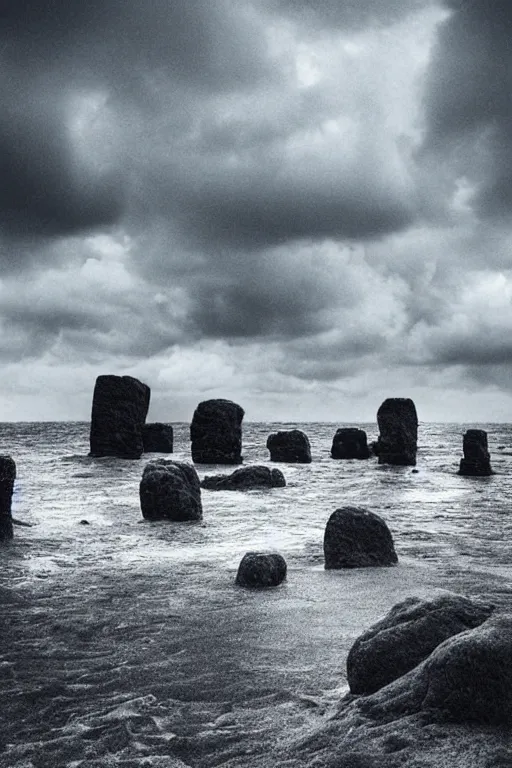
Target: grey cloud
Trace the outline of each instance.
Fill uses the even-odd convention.
[[[427,130],[422,151],[428,163],[433,155],[439,155],[443,164],[448,159],[456,176],[467,178],[474,187],[471,203],[481,217],[508,217],[512,198],[512,112],[510,104],[510,94],[512,90],[512,50],[510,43],[512,32],[512,7],[507,0],[474,0],[470,2],[447,0],[446,5],[452,14],[441,26],[428,80],[426,95]]]
[[[349,30],[359,29],[368,24],[391,24],[402,18],[406,14],[430,4],[427,0],[268,0],[268,7],[280,13],[284,13],[299,22],[309,26],[313,25],[322,28]]]

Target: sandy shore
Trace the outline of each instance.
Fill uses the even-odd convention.
[[[329,755],[341,757],[332,744],[332,720],[328,738],[312,749],[308,733],[323,733],[346,689],[345,666],[347,653],[355,638],[397,602],[412,595],[430,596],[444,589],[492,597],[506,606],[512,592],[509,584],[493,574],[460,573],[404,562],[395,568],[342,571],[290,568],[287,582],[275,590],[251,591],[234,587],[234,572],[215,570],[210,564],[190,564],[189,570],[120,572],[69,571],[58,576],[24,583],[1,593],[3,622],[0,670],[2,768],[120,766],[197,766],[330,765]],[[347,731],[341,720],[335,742]],[[315,763],[315,751],[325,757]],[[495,734],[486,743],[495,745]]]

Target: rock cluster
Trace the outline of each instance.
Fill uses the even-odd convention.
[[[96,457],[111,456],[128,459],[139,459],[143,452],[143,443],[142,432],[149,406],[150,390],[148,386],[133,377],[127,376],[103,375],[97,377],[93,397],[90,433],[90,455]]]
[[[255,465],[238,469],[229,475],[222,475],[206,476],[201,483],[201,487],[210,490],[247,490],[253,488],[257,488],[266,487],[270,488],[283,487],[287,484],[282,472],[276,468],[271,469],[263,465]]]
[[[377,411],[377,419],[380,433],[375,450],[381,464],[404,465],[416,465],[418,417],[414,403],[410,398],[387,398]]]
[[[190,428],[191,450],[194,463],[207,464],[238,464],[242,462],[242,434],[241,425],[244,414],[244,410],[234,402],[222,399],[214,399],[200,402],[194,413]]]
[[[16,464],[10,455],[0,455],[0,540],[7,540],[13,538],[13,522],[11,509],[13,492],[16,475]]]
[[[145,519],[152,520],[161,520],[166,519],[176,521],[198,520],[202,519],[202,511],[201,492],[199,478],[194,467],[186,463],[162,459],[158,459],[147,464],[144,470],[140,484],[140,501],[142,514]]]
[[[490,456],[488,450],[487,432],[479,429],[468,429],[463,437],[463,447],[464,457],[460,462],[459,474],[469,476],[488,476],[493,474],[490,462]]]
[[[276,553],[248,552],[244,556],[239,566],[236,578],[236,584],[243,587],[256,588],[273,587],[277,586],[286,578],[287,568],[286,561],[280,554]]]
[[[331,515],[326,525],[324,537],[324,547],[325,569],[331,569],[391,566],[398,562],[391,533],[384,520],[376,514],[364,508],[346,506],[335,510]]]
[[[300,430],[295,429],[287,431],[280,431],[270,434],[267,440],[266,446],[270,452],[270,460],[276,462],[299,463],[311,463],[311,449],[309,440],[306,434]]]
[[[155,422],[157,423],[148,423],[144,425],[142,435],[144,452],[150,452],[173,453],[173,428],[171,425]]]
[[[336,432],[333,438],[331,453],[332,459],[368,459],[370,455],[366,432],[358,428],[339,428]]]
[[[495,608],[491,605],[453,594],[445,594],[426,601],[413,596],[394,606],[384,618],[371,627],[356,640],[349,653],[347,660],[347,677],[352,694],[371,694],[402,676],[422,662],[443,641],[456,634],[479,626],[490,616]]]

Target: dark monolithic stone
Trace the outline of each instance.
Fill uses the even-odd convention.
[[[335,459],[368,459],[370,454],[367,442],[367,436],[365,431],[358,428],[339,428],[336,432],[333,439],[331,451],[331,457]]]
[[[347,657],[347,678],[352,694],[370,694],[402,676],[422,662],[439,645],[449,637],[482,624],[493,612],[495,606],[454,594],[446,594],[426,601],[413,596],[395,605],[384,618],[365,631],[354,643]]]
[[[311,463],[311,450],[309,440],[306,434],[300,430],[295,429],[287,431],[280,431],[269,435],[267,441],[266,445],[270,453],[270,460],[278,462],[299,463]]]
[[[463,437],[463,447],[464,457],[460,462],[459,474],[469,476],[488,476],[493,474],[490,463],[490,456],[488,450],[487,432],[479,429],[468,429]]]
[[[240,586],[253,588],[272,587],[278,586],[286,577],[287,567],[285,559],[278,553],[247,552],[244,556],[239,566],[236,578],[236,584]]]
[[[390,566],[395,565],[398,560],[389,528],[381,517],[367,509],[348,506],[334,510],[327,523],[324,536],[324,546],[325,568],[331,569]]]
[[[162,459],[158,459],[147,464],[144,470],[140,484],[140,499],[142,514],[145,519],[152,520],[159,520],[166,519],[176,521],[201,520],[202,516],[201,492],[199,478],[194,467],[186,463]]]
[[[421,712],[435,716],[437,722],[470,723],[489,725],[512,725],[512,615],[495,614],[477,627],[457,634],[444,641],[418,666],[372,695],[360,700],[360,710],[374,718],[389,720]]]
[[[283,473],[280,470],[275,468],[271,469],[262,465],[255,465],[238,469],[229,475],[222,475],[206,476],[201,483],[201,487],[210,490],[244,490],[255,488],[267,487],[269,488],[284,487],[286,483]]]
[[[143,426],[142,436],[143,438],[143,446],[144,452],[150,452],[173,453],[173,426],[161,423],[148,423]]]
[[[377,413],[377,419],[380,432],[376,451],[380,464],[405,465],[416,465],[418,417],[414,403],[410,398],[388,398],[382,404]]]
[[[238,464],[242,462],[242,432],[241,427],[244,411],[239,405],[231,401],[222,399],[213,399],[199,403],[194,413],[190,428],[192,458],[195,463],[210,464]]]
[[[110,456],[129,459],[139,459],[143,452],[142,428],[145,422],[150,400],[150,387],[131,376],[102,375],[97,377],[93,398],[90,434],[90,455],[95,457]]]
[[[0,540],[7,540],[13,538],[13,524],[11,507],[14,483],[16,476],[16,464],[10,455],[0,455]]]

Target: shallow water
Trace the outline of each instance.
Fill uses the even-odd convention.
[[[329,458],[335,424],[244,424],[244,463],[268,463],[267,435],[279,428],[301,427],[311,438],[312,465],[279,465],[287,480],[286,488],[245,492],[203,492],[204,520],[200,523],[147,523],[141,518],[138,487],[143,468],[152,454],[138,461],[88,458],[88,424],[0,424],[0,452],[12,454],[18,468],[12,515],[33,525],[15,528],[15,542],[3,548],[2,591],[3,641],[0,656],[0,694],[5,705],[2,717],[0,767],[118,765],[191,766],[242,765],[322,719],[345,686],[344,659],[355,636],[402,598],[447,589],[481,595],[508,607],[512,593],[512,425],[486,425],[494,474],[491,478],[466,478],[456,475],[466,425],[420,425],[417,473],[408,468],[378,466],[376,460],[340,462]],[[322,542],[326,520],[335,508],[346,504],[366,506],[384,517],[392,531],[400,563],[397,568],[324,572]],[[279,549],[289,564],[288,581],[274,591],[252,592],[234,588],[234,574],[247,549]],[[189,461],[188,425],[175,425],[175,459]],[[199,467],[200,476],[234,468]],[[376,438],[376,425],[360,425]]]

